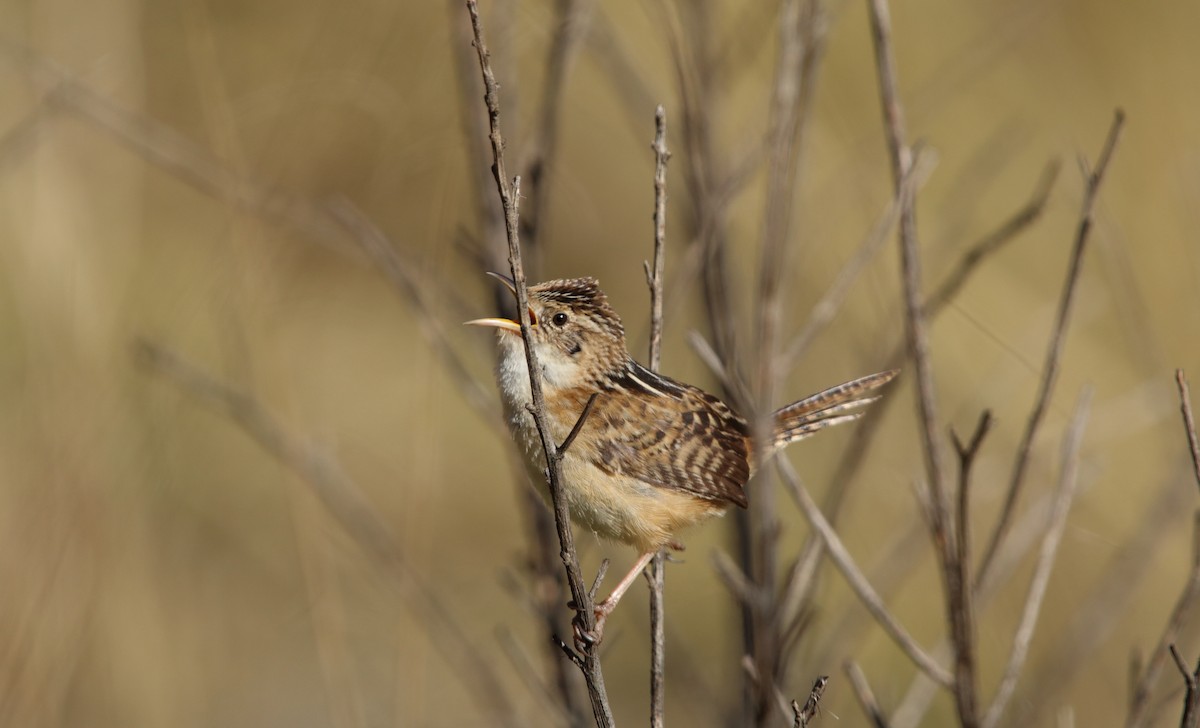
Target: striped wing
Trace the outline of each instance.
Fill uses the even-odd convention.
[[[623,474],[654,486],[686,491],[703,499],[745,507],[747,502],[743,487],[750,475],[747,425],[719,400],[695,388],[652,373],[632,362],[627,374],[597,398],[591,418],[604,428],[595,455],[595,464],[608,474]]]

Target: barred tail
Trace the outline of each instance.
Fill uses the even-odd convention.
[[[777,450],[793,442],[803,439],[824,428],[855,420],[863,414],[859,409],[877,400],[878,396],[864,396],[885,385],[898,374],[900,370],[889,370],[860,378],[827,389],[777,410],[774,415],[775,424],[772,451]]]

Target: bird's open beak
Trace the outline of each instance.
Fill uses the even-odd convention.
[[[503,318],[483,318],[465,322],[464,325],[471,325],[491,327],[520,334],[520,326],[518,322]],[[495,272],[487,272],[488,275],[502,282],[515,296],[516,292],[515,284],[511,278]],[[537,325],[537,319],[532,309],[529,309],[531,327]]]

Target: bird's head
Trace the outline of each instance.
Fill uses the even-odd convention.
[[[624,367],[627,355],[624,331],[620,318],[609,304],[606,296],[594,278],[582,278],[551,280],[528,287],[531,344],[548,382],[557,386],[593,385],[601,378]],[[497,328],[506,355],[524,355],[517,343],[522,339],[520,325],[515,321],[503,318],[485,318],[466,322],[470,324]],[[507,277],[489,273],[505,284],[515,294],[515,286]]]

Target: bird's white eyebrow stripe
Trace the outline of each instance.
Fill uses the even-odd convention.
[[[651,393],[661,396],[667,396],[665,393],[651,386],[637,377],[631,369],[626,374],[630,380]]]

